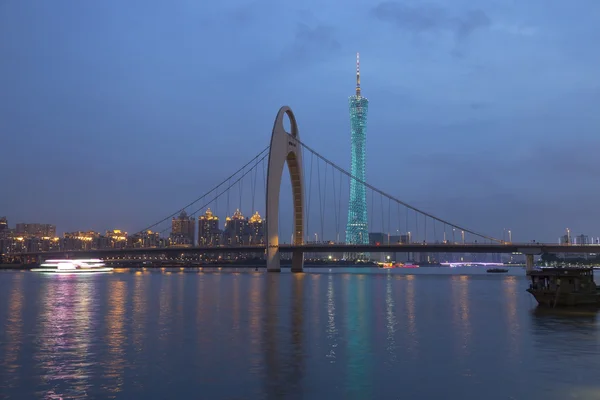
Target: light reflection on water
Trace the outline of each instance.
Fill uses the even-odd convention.
[[[348,399],[447,398],[480,399],[485,392],[485,399],[598,399],[597,372],[600,368],[600,328],[596,312],[539,311],[529,296],[525,277],[514,273],[496,277],[463,269],[447,276],[429,271],[323,271],[304,274],[268,274],[251,272],[143,271],[91,276],[46,276],[20,272],[0,273],[0,397],[9,399],[96,398],[194,398],[231,399],[235,398]]]

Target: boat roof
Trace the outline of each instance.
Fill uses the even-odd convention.
[[[584,275],[593,274],[593,268],[577,267],[555,267],[553,268],[545,268],[538,270],[531,271],[528,275],[541,276],[577,276]]]

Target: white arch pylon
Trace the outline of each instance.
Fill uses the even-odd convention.
[[[267,272],[280,272],[279,234],[278,229],[279,205],[280,190],[283,171],[286,162],[290,174],[293,198],[293,245],[302,245],[304,236],[304,186],[302,162],[302,154],[298,128],[294,114],[288,106],[282,106],[279,111],[275,120],[270,144],[267,174],[266,199],[266,209],[267,261]],[[302,272],[304,256],[302,251],[294,251],[292,255],[292,272]],[[287,114],[291,128],[291,132],[287,133],[282,122]]]

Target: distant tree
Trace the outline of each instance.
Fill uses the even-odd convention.
[[[541,256],[541,260],[545,262],[558,262],[560,261],[559,257],[556,254],[544,253]]]

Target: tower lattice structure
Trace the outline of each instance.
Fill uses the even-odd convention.
[[[368,108],[368,99],[361,95],[360,80],[360,74],[359,55],[357,52],[356,77],[356,91],[355,95],[349,98],[349,105],[351,128],[351,174],[355,177],[363,182],[365,181],[366,165],[365,159],[366,153],[366,140]],[[350,179],[350,191],[347,226],[346,233],[346,243],[351,244],[369,244],[369,239],[367,213],[367,203],[366,188],[364,184],[354,179]]]

